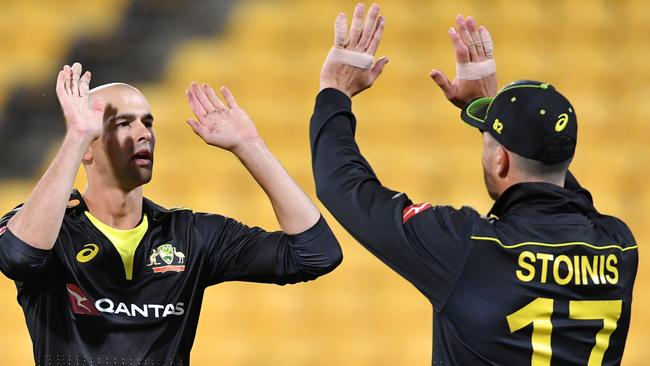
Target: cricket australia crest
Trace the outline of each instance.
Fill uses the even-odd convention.
[[[152,249],[147,266],[151,267],[154,273],[163,273],[171,271],[178,272],[183,272],[185,269],[185,254],[178,250],[170,243],[161,245],[154,249]],[[162,263],[158,261],[162,261]]]

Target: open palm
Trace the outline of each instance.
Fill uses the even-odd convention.
[[[460,15],[456,19],[457,29],[452,27],[449,31],[449,35],[455,49],[456,59],[457,65],[466,65],[472,63],[478,63],[494,59],[493,46],[491,36],[487,29],[481,25],[480,29],[472,17],[465,19]],[[474,79],[461,79],[458,76],[451,82],[441,70],[433,70],[430,75],[443,92],[448,100],[461,109],[472,100],[480,97],[495,96],[497,92],[497,77],[496,72]]]
[[[242,142],[259,137],[257,130],[252,120],[245,111],[238,106],[233,95],[226,87],[222,87],[220,90],[227,104],[226,106],[218,97],[213,89],[207,84],[199,85],[192,83],[186,94],[191,108],[197,119],[187,121],[194,131],[198,135],[208,144],[232,151],[240,146]]]
[[[89,84],[91,79],[91,73],[87,70],[82,76],[82,67],[80,63],[75,63],[71,66],[65,65],[58,75],[56,87],[56,93],[61,106],[65,119],[68,133],[72,133],[80,137],[87,138],[92,141],[101,136],[103,129],[103,123],[104,103],[100,100],[90,100]]]

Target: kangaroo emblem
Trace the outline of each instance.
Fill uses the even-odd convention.
[[[148,266],[159,265],[158,261],[157,263],[157,258],[159,255],[159,254],[156,249],[152,249],[152,252],[149,258],[150,260],[150,264],[149,262]]]
[[[77,293],[69,288],[67,288],[68,293],[73,296],[76,301],[76,305],[84,309],[90,313],[91,312],[93,311],[83,304],[84,302],[88,301],[88,298]]]

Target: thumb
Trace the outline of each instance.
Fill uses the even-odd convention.
[[[374,81],[382,72],[384,67],[389,61],[389,60],[386,56],[382,56],[384,57],[379,58],[372,67],[371,70],[371,74]]]
[[[436,69],[435,69],[431,71],[430,76],[434,81],[447,96],[451,93],[452,86],[450,81],[446,75],[441,71]]]

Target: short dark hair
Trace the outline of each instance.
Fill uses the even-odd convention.
[[[518,167],[524,175],[531,177],[539,178],[545,180],[555,180],[559,178],[563,178],[567,171],[572,161],[572,158],[560,163],[550,165],[539,161],[526,158],[511,152],[512,156],[516,159]]]

